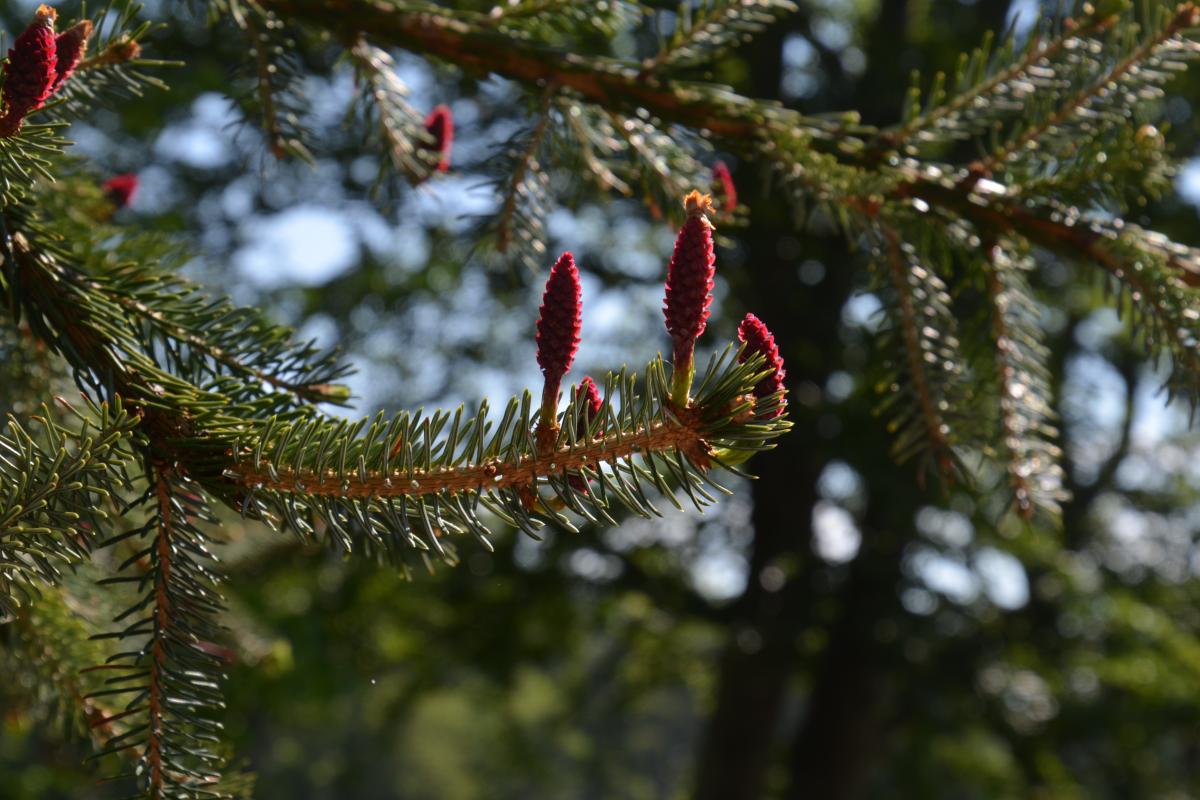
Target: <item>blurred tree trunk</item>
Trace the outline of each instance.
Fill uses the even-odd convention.
[[[843,440],[871,436],[862,430],[834,442],[817,434],[823,402],[806,406],[803,398],[820,392],[832,372],[842,367],[835,338],[843,306],[852,288],[840,263],[851,258],[842,241],[796,231],[795,221],[780,214],[764,194],[750,200],[755,211],[749,229],[739,236],[746,249],[743,274],[728,276],[743,306],[755,309],[775,332],[787,360],[795,431],[757,462],[759,480],[753,485],[754,527],[747,586],[735,605],[728,643],[721,659],[716,704],[705,731],[696,776],[696,800],[758,800],[772,786],[771,767],[778,762],[783,712],[790,682],[799,668],[796,639],[811,624],[817,563],[811,548],[817,477],[837,447],[854,447]],[[918,500],[911,471],[887,464],[887,446],[880,426],[877,458],[880,468],[866,482],[878,494],[865,519],[862,549],[836,596],[827,645],[815,670],[806,708],[787,755],[789,796],[836,800],[858,796],[884,722],[887,671],[876,634],[876,622],[899,612],[897,588],[902,551],[911,534],[912,514]],[[914,59],[907,33],[912,10],[907,0],[884,0],[863,44],[872,60],[865,75],[852,87],[835,64],[829,87],[812,102],[817,109],[859,108],[867,121],[885,124],[895,119]],[[749,55],[751,94],[763,97],[779,97],[783,39],[793,31],[812,37],[811,19],[803,13],[757,39]],[[780,281],[791,282],[801,259],[810,254],[825,262],[827,276],[815,286],[780,292]],[[978,33],[1003,26],[1008,0],[986,0],[972,11]],[[764,568],[790,561],[796,567],[783,588],[762,579]],[[742,170],[739,186],[753,185],[753,171]],[[795,250],[793,237],[802,238],[804,254],[798,259]],[[875,429],[867,420],[852,421]]]
[[[699,800],[749,800],[763,796],[790,677],[795,672],[795,641],[807,603],[804,588],[811,561],[812,513],[816,498],[816,482],[826,458],[817,433],[821,402],[800,401],[797,387],[808,398],[838,366],[839,348],[826,346],[835,331],[850,286],[844,270],[830,270],[826,279],[802,291],[779,291],[780,281],[793,282],[799,261],[795,253],[796,222],[771,201],[752,169],[739,171],[740,185],[759,190],[749,200],[756,210],[749,228],[738,235],[745,248],[742,268],[727,276],[742,307],[754,309],[775,332],[787,363],[794,431],[779,442],[777,449],[758,458],[753,493],[753,537],[746,588],[736,602],[727,644],[722,656],[716,705],[705,730],[697,771],[696,796]],[[754,94],[778,97],[782,64],[782,44],[787,31],[777,27],[757,40],[751,62]],[[782,586],[762,579],[765,568],[799,563],[799,574]]]

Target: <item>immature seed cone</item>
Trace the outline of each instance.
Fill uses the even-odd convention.
[[[710,196],[693,191],[684,200],[688,216],[678,235],[667,273],[664,312],[667,329],[674,341],[674,359],[676,367],[691,363],[695,342],[705,329],[710,312],[714,282],[715,257],[712,234],[713,227],[706,215],[713,211]]]
[[[592,422],[603,406],[603,400],[596,384],[590,376],[585,376],[576,389],[576,396],[581,402],[581,413],[578,419],[577,437],[581,440],[587,437],[588,429]],[[572,474],[568,476],[568,484],[576,490],[586,494],[588,490],[588,481],[580,474]]]
[[[50,88],[50,94],[58,91],[80,62],[86,52],[87,44],[93,29],[92,21],[86,19],[57,35],[55,40],[56,46],[56,63],[55,78]]]
[[[728,166],[723,161],[717,161],[713,164],[712,171],[714,186],[714,192],[719,200],[722,209],[727,215],[732,213],[736,208],[738,203],[738,196],[735,184]]]
[[[118,208],[124,208],[130,205],[138,187],[138,179],[136,174],[129,173],[115,176],[106,181],[102,185],[102,189],[106,197]]]
[[[435,145],[432,149],[440,155],[436,168],[437,172],[447,172],[450,166],[450,159],[454,136],[454,126],[452,113],[449,107],[445,105],[437,105],[426,118],[424,124],[426,129],[435,140]]]
[[[578,437],[582,438],[587,435],[587,431],[592,422],[603,406],[603,400],[596,384],[590,376],[585,376],[577,388],[577,397],[581,398],[583,404],[581,408],[582,412],[578,420]]]
[[[580,342],[581,318],[581,295],[580,278],[571,253],[565,251],[552,268],[545,289],[536,328],[537,360],[548,384],[553,383],[556,396],[559,381],[570,368]]]
[[[755,396],[761,399],[768,398],[783,389],[786,372],[773,335],[762,321],[753,314],[747,314],[738,327],[738,339],[746,345],[739,355],[739,362],[744,363],[756,354],[764,356],[766,367],[773,370],[757,383],[754,389]],[[786,400],[782,399],[772,417],[781,416],[786,406]]]
[[[57,59],[54,26],[56,12],[45,4],[37,8],[33,21],[14,41],[8,52],[3,95],[4,111],[0,118],[0,135],[9,136],[17,132],[27,114],[42,105],[49,95],[56,76]]]

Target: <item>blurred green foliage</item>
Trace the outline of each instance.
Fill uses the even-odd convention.
[[[915,476],[890,462],[883,424],[873,416],[872,354],[854,252],[819,223],[799,230],[753,165],[735,171],[752,221],[723,233],[718,331],[730,332],[734,313],[751,308],[775,328],[788,361],[797,433],[755,468],[763,477],[710,519],[628,524],[614,533],[502,541],[495,555],[472,551],[459,567],[405,583],[396,574],[236,525],[223,554],[230,576],[228,719],[234,754],[257,772],[258,798],[718,798],[721,776],[755,775],[742,796],[837,798],[1185,798],[1200,795],[1200,612],[1196,440],[1152,395],[1157,373],[1134,359],[1126,331],[1101,310],[1102,292],[1060,263],[1036,276],[1053,350],[1072,490],[1061,534],[993,526],[994,515],[963,493],[919,493]],[[251,128],[225,130],[229,115],[204,116],[212,93],[225,93],[241,45],[209,30],[187,5],[163,2],[149,10],[169,23],[152,38],[158,55],[187,63],[168,76],[171,94],[150,94],[76,127],[76,139],[98,174],[139,170],[147,199],[126,213],[139,226],[177,236],[204,254],[188,271],[311,332],[340,340],[366,371],[364,402],[392,407],[438,403],[515,384],[532,372],[530,278],[520,269],[485,269],[472,257],[455,207],[485,151],[464,149],[463,176],[415,191],[375,216],[367,196],[375,171],[321,102],[341,90],[322,42],[305,43],[314,109],[326,146],[316,166],[270,162]],[[721,62],[715,75],[754,96],[776,96],[811,113],[856,108],[869,123],[895,121],[913,68],[929,77],[1032,3],[885,0],[809,4]],[[581,205],[550,228],[554,246],[575,249],[595,290],[623,310],[591,357],[658,339],[657,292],[670,237],[630,203]],[[82,737],[64,746],[55,726],[16,701],[22,693],[0,684],[0,797],[22,800],[119,796],[121,787],[99,785]],[[242,265],[261,225],[304,203],[338,219],[360,214],[351,266],[330,277],[277,280],[271,260]],[[482,82],[402,61],[421,101],[455,103],[462,142],[493,138],[523,114],[501,81]],[[1198,79],[1191,74],[1171,85],[1169,142],[1182,157],[1196,152]],[[1139,222],[1196,245],[1196,208],[1172,196],[1145,211]],[[1015,554],[1023,566],[1006,584],[1027,589],[1007,603],[979,565],[999,553]],[[839,555],[823,549],[831,519],[857,544]],[[218,149],[210,160],[171,155],[196,135]],[[6,366],[31,355],[16,341],[3,343]],[[4,8],[8,30],[17,30],[27,7]]]

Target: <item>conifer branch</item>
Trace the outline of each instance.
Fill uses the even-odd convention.
[[[1042,41],[1040,36],[1034,34],[1027,45],[1024,56],[1008,66],[998,70],[989,77],[962,91],[954,93],[950,99],[912,117],[898,127],[881,132],[879,139],[890,147],[900,146],[918,131],[934,128],[941,121],[961,113],[979,98],[987,97],[996,90],[1025,74],[1036,65],[1049,61],[1058,55],[1070,43],[1110,27],[1117,19],[1116,15],[1102,16],[1093,14],[1081,22],[1071,18],[1064,19],[1062,31],[1048,41]]]
[[[124,471],[130,460],[128,439],[136,423],[117,403],[111,411],[106,407],[93,409],[95,422],[67,407],[83,422],[77,432],[60,426],[46,406],[36,420],[41,424],[42,436],[35,438],[10,414],[7,435],[0,436],[0,530],[0,613],[12,614],[38,583],[57,583],[64,570],[88,558],[96,531],[105,517],[104,502],[117,498],[127,482]]]
[[[919,425],[938,472],[949,479],[955,472],[957,459],[949,441],[950,427],[942,414],[951,406],[945,400],[935,397],[935,380],[929,370],[943,370],[944,360],[936,353],[937,343],[929,341],[930,337],[946,337],[954,344],[952,331],[937,331],[920,319],[919,303],[929,316],[929,303],[940,302],[923,288],[916,288],[922,295],[919,300],[914,297],[914,283],[918,287],[927,280],[937,280],[924,267],[912,263],[903,249],[899,234],[887,224],[881,226],[884,243],[888,277],[896,299],[896,323],[903,348],[907,377],[918,406]],[[914,446],[914,435],[901,435],[896,442],[898,457],[903,458],[906,450]],[[932,293],[942,292],[940,281],[932,287]]]
[[[258,94],[264,132],[267,137],[268,147],[274,157],[281,160],[286,157],[288,151],[278,118],[278,112],[276,108],[275,91],[271,76],[272,68],[266,49],[269,45],[267,37],[260,32],[258,25],[251,14],[243,16],[246,34],[249,40],[250,52],[253,57],[256,82],[256,90]]]
[[[542,195],[542,191],[528,185],[527,178],[533,173],[532,181],[536,181],[539,168],[539,156],[550,120],[552,103],[557,88],[551,84],[544,90],[536,123],[516,158],[496,221],[496,251],[506,253],[513,239],[518,206],[523,196]],[[537,228],[541,229],[540,220]]]
[[[219,635],[214,616],[222,610],[222,600],[213,587],[215,580],[206,562],[212,561],[197,522],[212,522],[199,489],[171,464],[159,461],[150,465],[147,523],[122,537],[140,537],[140,549],[122,565],[122,571],[136,567],[143,573],[106,579],[101,583],[134,585],[142,592],[139,598],[114,620],[125,627],[97,638],[132,644],[132,648],[114,654],[103,666],[117,673],[104,684],[112,688],[92,693],[90,697],[132,695],[118,719],[144,719],[110,740],[106,753],[136,748],[139,754],[136,774],[142,791],[153,800],[233,797],[221,784],[222,758],[211,748],[222,726],[212,717],[221,706],[219,685],[222,661],[205,646]]]
[[[363,88],[363,114],[366,122],[377,130],[382,148],[387,157],[387,162],[413,185],[418,185],[431,177],[439,168],[444,156],[440,151],[440,145],[428,127],[428,121],[408,103],[408,90],[397,74],[395,61],[389,53],[368,43],[365,37],[359,36],[348,52],[355,69],[356,80]],[[380,167],[380,185],[385,177],[385,168]],[[372,106],[375,120],[371,120]]]
[[[243,354],[231,352],[208,339],[193,333],[192,329],[171,320],[163,312],[156,310],[135,295],[112,291],[109,287],[93,280],[81,279],[92,290],[110,296],[116,304],[128,310],[170,338],[227,367],[231,373],[266,383],[275,389],[292,395],[299,400],[310,403],[334,402],[339,404],[348,400],[348,392],[345,387],[331,384],[329,380],[313,381],[301,381],[288,379],[281,374],[263,369],[246,362]]]
[[[1186,29],[1195,26],[1200,19],[1200,13],[1194,3],[1186,2],[1177,6],[1175,13],[1164,26],[1088,86],[1082,88],[1068,99],[1052,114],[1045,119],[1027,128],[980,161],[979,172],[989,174],[1001,168],[1012,156],[1040,139],[1047,132],[1062,124],[1088,106],[1095,98],[1113,87],[1132,69],[1146,60],[1159,48]]]
[[[706,129],[723,138],[751,143],[761,135],[765,115],[792,129],[829,130],[829,125],[774,106],[770,108],[725,90],[718,101],[689,84],[655,78],[646,79],[637,66],[561,52],[495,32],[442,13],[407,13],[381,0],[260,0],[260,4],[291,20],[316,24],[350,42],[359,31],[366,31],[372,40],[436,56],[476,73],[492,72],[524,83],[541,85],[552,82],[577,93],[582,99],[609,108],[646,108],[654,115],[698,129]]]
[[[355,471],[352,481],[332,468],[316,475],[309,469],[284,466],[267,469],[239,463],[225,471],[225,476],[245,487],[305,495],[351,498],[403,498],[532,487],[551,474],[585,468],[598,471],[601,464],[614,464],[635,454],[678,451],[690,455],[698,465],[707,468],[711,463],[700,417],[694,410],[675,411],[672,419],[622,433],[614,433],[592,441],[559,445],[547,453],[520,456],[514,460],[495,459],[467,466],[389,471],[385,473],[371,470]]]
[[[692,17],[684,25],[685,13],[680,13],[678,26],[670,41],[654,56],[646,60],[641,73],[646,76],[674,67],[685,66],[717,57],[724,48],[735,45],[749,35],[760,31],[775,20],[777,16],[797,10],[797,6],[788,0],[703,0],[697,8],[686,7]]]
[[[1045,364],[1047,352],[1036,331],[1037,310],[1031,298],[1029,288],[1020,272],[1024,266],[1015,262],[1000,245],[988,247],[989,267],[987,289],[990,306],[1002,434],[1000,441],[1013,501],[1019,514],[1027,520],[1032,519],[1039,508],[1057,517],[1060,512],[1060,501],[1065,498],[1060,448],[1051,442],[1058,432],[1052,425],[1053,413],[1049,398],[1048,372]]]
[[[594,131],[594,126],[586,125],[580,120],[585,112],[584,107],[569,100],[562,100],[560,107],[561,114],[574,135],[574,140],[579,146],[584,163],[587,167],[586,175],[594,179],[605,192],[611,190],[627,197],[632,195],[632,190],[627,182],[618,177],[612,168],[607,165],[597,153],[594,138],[607,136],[603,133]]]
[[[976,192],[972,181],[964,180],[956,182],[925,178],[909,172],[908,181],[898,184],[894,191],[896,197],[916,199],[944,212],[948,219],[966,219],[987,237],[995,239],[1017,236],[1068,259],[1096,263],[1113,273],[1122,269],[1122,262],[1110,249],[1116,239],[1138,229],[1119,220],[1104,225],[1095,220],[1081,219],[1079,213],[1060,208],[1033,206],[1008,197],[1003,187],[994,187],[986,196]],[[1154,245],[1167,265],[1177,272],[1178,278],[1189,286],[1200,286],[1200,256],[1164,239],[1160,243],[1140,242],[1142,246]]]
[[[608,115],[613,129],[623,139],[635,165],[635,174],[639,176],[647,191],[647,201],[656,216],[663,214],[665,210],[674,212],[675,206],[668,201],[685,195],[691,186],[704,185],[696,178],[706,170],[691,155],[680,149],[673,151],[668,137],[653,124],[637,118],[609,111]]]
[[[69,255],[38,238],[38,225],[18,208],[0,214],[0,224],[7,233],[6,248],[18,270],[15,286],[34,291],[41,304],[28,316],[38,336],[64,354],[74,367],[139,406],[170,387],[191,395],[198,391],[185,378],[199,382],[201,376],[221,377],[204,359],[225,366],[230,374],[269,385],[299,401],[344,403],[350,393],[336,382],[349,368],[336,364],[332,353],[321,354],[312,347],[292,345],[287,330],[264,323],[258,316],[203,296],[191,285],[175,277],[148,272],[138,265],[124,264],[109,269],[103,277],[88,276],[66,260]],[[186,378],[167,373],[145,354],[154,350],[156,341],[146,336],[146,330],[159,335],[170,344],[163,351]]]

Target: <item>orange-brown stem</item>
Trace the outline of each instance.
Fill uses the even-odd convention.
[[[525,457],[516,462],[491,461],[459,468],[407,472],[398,470],[388,473],[372,472],[363,477],[346,477],[329,470],[319,476],[307,470],[296,471],[282,466],[276,468],[274,477],[265,469],[254,469],[250,462],[241,462],[226,473],[242,486],[311,495],[356,498],[423,496],[442,492],[457,493],[533,486],[539,477],[616,461],[638,453],[683,451],[697,456],[707,452],[707,444],[702,438],[698,414],[677,412],[680,421],[657,423],[632,433],[608,435],[572,449],[566,446],[532,457]]]

